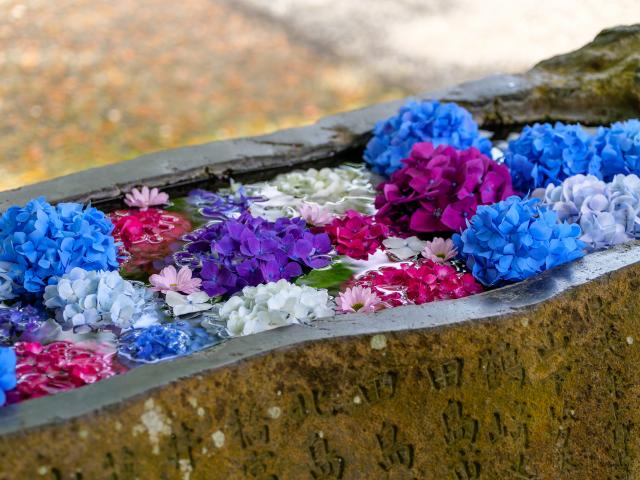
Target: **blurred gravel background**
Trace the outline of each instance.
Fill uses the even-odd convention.
[[[323,115],[474,78],[490,73],[522,71],[543,58],[582,46],[604,27],[640,21],[639,0],[517,0],[183,0],[171,3],[162,0],[0,0],[0,191],[86,168],[126,160],[150,151],[234,136],[264,133],[279,128],[312,122]]]

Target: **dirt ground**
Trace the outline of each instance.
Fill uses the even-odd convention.
[[[147,152],[228,137],[256,134],[312,121],[324,115],[500,71],[521,71],[539,59],[583,45],[603,27],[632,22],[635,0],[602,2],[587,0],[554,1],[390,0],[190,0],[168,3],[162,0],[56,0],[0,0],[0,191],[87,168],[125,160]]]

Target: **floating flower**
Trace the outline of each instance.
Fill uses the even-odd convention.
[[[203,328],[186,321],[176,321],[171,323],[154,325],[141,329],[133,329],[120,336],[118,350],[119,354],[132,361],[148,363],[185,355],[198,351],[220,342],[224,337],[212,334]]]
[[[640,120],[636,119],[632,119],[625,122],[618,122],[613,124],[609,127],[600,127],[593,141],[596,160],[602,165],[602,178],[606,181],[611,181],[616,174],[640,174]]]
[[[146,210],[119,210],[108,214],[115,225],[114,236],[122,245],[120,251],[123,269],[129,273],[143,272],[152,275],[165,265],[165,259],[182,246],[181,237],[192,230],[192,224],[186,217],[178,213],[150,208]]]
[[[420,143],[415,145],[409,158],[405,160],[405,166],[394,173],[389,180],[378,187],[380,191],[374,203],[379,209],[376,215],[376,221],[390,226],[400,233],[419,235],[424,233],[439,232],[460,231],[474,214],[478,205],[491,204],[507,197],[513,193],[510,176],[506,167],[490,159],[474,148],[460,151],[448,146],[441,145],[436,147],[430,143]]]
[[[47,317],[44,312],[30,305],[20,306],[19,304],[10,307],[4,306],[0,306],[0,344],[11,344],[17,339],[22,336],[32,336],[41,328],[47,319]]]
[[[376,223],[375,218],[371,216],[367,216],[352,210],[348,210],[343,218],[337,218],[324,228],[338,253],[356,259],[366,260],[370,254],[374,253],[380,246],[389,233],[388,227],[384,224]]]
[[[250,204],[249,211],[251,215],[257,218],[262,218],[269,221],[275,221],[280,218],[296,216],[296,210],[300,200],[290,195],[283,193],[274,186],[266,184],[260,187],[254,186],[255,195],[261,199]]]
[[[505,162],[511,173],[514,188],[521,193],[527,193],[539,187],[545,187],[551,183],[558,184],[567,177],[578,174],[593,174],[600,178],[600,160],[593,155],[592,138],[579,124],[569,125],[558,122],[554,125],[547,123],[541,124],[537,123],[532,126],[525,126],[519,137],[511,141],[505,154]]]
[[[3,301],[12,299],[16,297],[18,288],[14,283],[10,273],[11,264],[8,262],[0,262],[0,302]]]
[[[169,198],[168,194],[161,192],[156,188],[149,189],[147,186],[143,186],[140,190],[133,188],[130,193],[126,193],[124,203],[130,207],[136,207],[145,210],[152,206],[163,205],[169,203]]]
[[[385,250],[390,259],[396,261],[403,261],[416,259],[427,243],[413,236],[407,238],[393,237],[386,238],[382,243],[385,248]]]
[[[297,215],[299,207],[303,202],[312,203],[322,206],[325,210],[334,214],[341,214],[350,209],[365,212],[370,212],[374,191],[370,181],[370,175],[363,166],[343,165],[335,168],[330,168],[299,170],[279,175],[267,183],[262,183],[244,187],[252,194],[261,198],[251,203],[250,211],[252,215],[274,221],[278,218]]]
[[[262,200],[260,197],[250,197],[246,195],[244,190],[241,186],[238,190],[231,193],[224,193],[220,192],[216,193],[201,189],[195,189],[190,191],[186,200],[188,204],[198,207],[200,214],[205,217],[216,220],[223,220],[229,218],[236,218],[242,213],[248,211],[251,202]]]
[[[159,274],[154,274],[149,277],[149,281],[152,286],[151,290],[161,292],[165,294],[169,291],[180,292],[187,294],[191,294],[200,290],[202,280],[198,278],[192,278],[192,270],[187,266],[182,266],[178,272],[173,265],[169,265],[161,270]]]
[[[334,215],[327,208],[314,203],[308,203],[304,202],[298,206],[298,210],[300,217],[304,219],[307,224],[311,226],[318,227],[324,226],[330,223],[334,219]]]
[[[335,202],[345,197],[356,196],[371,196],[373,192],[370,182],[369,174],[360,166],[343,165],[339,167],[318,169],[312,168],[305,170],[298,170],[276,176],[269,184],[283,193],[308,202],[313,202],[322,205]]]
[[[613,182],[608,184],[592,176],[577,175],[568,178],[559,186],[551,184],[546,188],[542,201],[557,213],[560,221],[579,224],[583,233],[580,239],[587,244],[589,250],[604,248],[628,241],[640,236],[640,178],[635,175],[616,175]]]
[[[29,201],[25,207],[12,206],[6,211],[0,220],[0,261],[15,285],[18,294],[26,292],[40,293],[51,279],[60,276],[76,267],[88,270],[110,270],[117,269],[116,246],[112,233],[113,225],[103,213],[92,207],[85,207],[76,203],[61,203],[53,207],[42,197]]]
[[[126,369],[114,360],[115,350],[103,345],[82,345],[64,341],[56,341],[45,346],[38,342],[18,342],[15,346],[15,351],[17,358],[17,386],[7,394],[8,403],[14,403],[66,391],[99,381],[124,372]]]
[[[6,392],[15,388],[16,386],[16,355],[13,349],[8,347],[0,347],[0,406],[3,406],[6,402]]]
[[[166,295],[166,302],[173,310],[174,316],[179,316],[208,310],[212,308],[211,299],[205,292],[196,292],[189,295],[182,295],[174,291],[168,291]]]
[[[558,223],[558,214],[540,203],[538,199],[521,199],[515,196],[494,205],[479,207],[466,230],[460,235],[454,235],[453,240],[459,252],[476,279],[488,286],[519,281],[546,270],[582,257],[586,244],[579,240],[582,233],[579,224]]]
[[[325,233],[316,234],[312,233],[301,218],[282,218],[272,222],[243,213],[238,219],[230,219],[223,222],[208,225],[185,236],[187,243],[184,249],[174,255],[177,265],[189,265],[203,281],[202,286],[203,290],[212,297],[234,293],[246,286],[284,279],[290,280],[299,276],[310,269],[326,267],[330,262],[329,253],[331,249],[329,238]]]
[[[252,334],[286,325],[293,324],[307,323],[316,319],[333,315],[333,311],[329,303],[330,298],[326,290],[294,285],[284,280],[277,281],[252,287],[245,287],[240,295],[233,296],[222,305],[219,311],[220,319],[227,322],[227,328],[233,336]]]
[[[437,237],[430,241],[425,242],[425,246],[421,253],[423,257],[436,263],[444,263],[456,257],[457,253],[458,253],[452,240]]]
[[[397,306],[411,304],[417,305],[439,300],[462,298],[469,295],[481,292],[482,288],[469,273],[458,273],[454,267],[440,264],[427,260],[421,260],[417,262],[405,263],[384,267],[367,272],[354,280],[351,285],[369,288],[377,295],[385,306]]]
[[[381,300],[370,288],[360,286],[348,287],[344,292],[340,292],[336,302],[338,307],[342,312],[349,313],[367,313],[374,312],[380,304]]]
[[[57,320],[67,326],[99,328],[109,326],[113,326],[123,329],[155,323],[159,320],[159,314],[156,308],[156,302],[151,293],[141,284],[128,281],[123,279],[118,272],[88,271],[75,267],[71,272],[61,277],[56,285],[47,286],[44,295],[44,302],[47,307],[55,310]]]
[[[396,115],[377,123],[374,130],[372,139],[368,142],[364,155],[364,159],[371,167],[374,172],[387,176],[404,166],[402,161],[408,157],[415,144],[423,142],[428,142],[434,145],[448,145],[461,150],[474,147],[487,156],[491,156],[491,143],[489,139],[480,136],[478,126],[468,111],[454,103],[440,103],[436,101],[408,101],[399,111]]]

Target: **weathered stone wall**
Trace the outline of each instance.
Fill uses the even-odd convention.
[[[316,328],[295,327],[227,344],[179,363],[152,366],[53,398],[28,402],[34,408],[84,402],[88,414],[0,436],[0,478],[147,479],[336,479],[381,478],[406,479],[639,479],[638,452],[640,332],[637,313],[640,309],[640,247],[634,245],[592,256],[523,284],[461,300],[390,310],[379,318],[357,315],[320,323]],[[127,383],[148,382],[164,369],[186,376],[127,399]],[[91,404],[111,389],[121,390],[123,399],[93,413]],[[188,362],[198,364],[189,373]],[[209,361],[215,368],[203,368]]]

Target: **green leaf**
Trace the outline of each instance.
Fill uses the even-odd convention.
[[[337,291],[342,284],[350,279],[354,273],[354,269],[342,261],[338,260],[328,267],[321,269],[314,270],[298,278],[295,283],[299,285],[304,285],[316,288],[322,288],[333,292]]]

